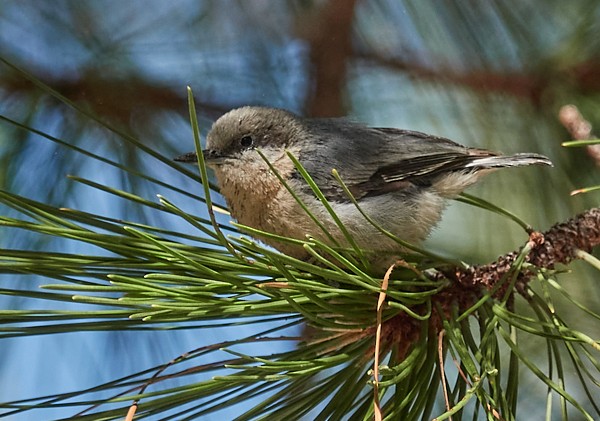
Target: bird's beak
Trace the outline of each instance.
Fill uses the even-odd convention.
[[[196,163],[198,159],[197,154],[194,152],[191,152],[184,154],[173,159],[178,162],[189,163]]]
[[[206,149],[202,151],[205,162],[209,165],[215,165],[222,164],[223,162],[228,156],[221,154],[214,150]],[[190,152],[175,158],[174,160],[179,162],[190,163],[198,163],[198,157],[196,152]]]

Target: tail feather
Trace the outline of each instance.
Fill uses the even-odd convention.
[[[490,168],[515,167],[533,165],[542,165],[553,166],[553,165],[550,159],[542,155],[533,153],[521,153],[508,156],[491,156],[478,158],[465,165],[466,168]]]

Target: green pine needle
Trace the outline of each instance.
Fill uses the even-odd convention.
[[[123,419],[133,400],[139,400],[137,416],[159,417],[167,411],[183,418],[199,417],[261,398],[252,408],[245,404],[241,420],[308,416],[319,408],[319,419],[368,419],[373,416],[373,379],[371,373],[377,316],[376,309],[382,281],[368,271],[365,257],[300,162],[290,155],[294,164],[340,228],[350,247],[342,248],[333,241],[286,239],[237,224],[239,231],[217,223],[210,198],[211,188],[202,154],[193,97],[189,89],[190,112],[204,196],[198,198],[198,207],[205,206],[209,219],[187,213],[166,196],[179,190],[146,177],[160,189],[157,202],[77,176],[70,179],[128,202],[128,206],[156,210],[179,218],[189,228],[182,232],[75,210],[55,207],[7,192],[0,192],[0,202],[18,216],[0,216],[3,231],[16,235],[25,230],[40,238],[63,239],[98,251],[78,254],[30,250],[1,250],[0,273],[10,277],[38,275],[46,281],[40,289],[0,289],[0,294],[31,300],[43,300],[52,310],[0,310],[0,338],[94,331],[194,329],[269,324],[258,334],[191,350],[181,349],[182,355],[170,363],[141,371],[86,390],[1,403],[3,417],[30,412],[35,415],[35,409],[71,405],[82,419]],[[518,382],[524,368],[534,375],[563,406],[590,420],[600,414],[596,405],[594,416],[567,390],[569,370],[574,372],[588,397],[598,393],[599,341],[568,325],[553,309],[550,297],[524,287],[531,314],[523,314],[511,307],[508,293],[503,300],[494,300],[495,290],[483,295],[470,309],[441,308],[435,299],[453,284],[451,280],[426,276],[450,265],[465,266],[413,247],[415,254],[404,256],[406,267],[398,268],[389,282],[383,314],[382,356],[378,386],[382,412],[390,419],[466,419],[469,412],[493,419],[517,420],[517,400],[524,386]],[[300,245],[312,254],[314,262],[299,261],[242,235],[238,231]],[[576,301],[552,275],[541,270],[537,273],[541,287],[571,302],[573,309],[598,319],[598,315]],[[520,344],[533,336],[547,342],[549,371],[538,367]],[[460,200],[498,214],[526,229],[530,226],[511,213],[467,194]],[[501,286],[513,292],[518,273],[525,267],[526,248]],[[272,353],[264,346],[262,355],[252,353],[243,346],[271,343],[288,343],[289,351]],[[440,337],[430,328],[433,315],[444,315]],[[304,337],[289,336],[290,329],[304,326],[309,330]],[[403,336],[409,326],[417,326],[418,335],[411,339]],[[440,370],[456,373],[441,384]],[[447,409],[439,391],[446,389],[450,405]],[[175,378],[183,380],[177,387],[168,382]],[[322,256],[334,256],[336,265]],[[123,137],[140,148],[139,142]],[[159,161],[172,165],[165,157]]]

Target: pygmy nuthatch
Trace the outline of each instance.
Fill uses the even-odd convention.
[[[256,150],[260,150],[286,182],[341,246],[348,246],[345,236],[288,157],[286,151],[294,155],[313,179],[360,248],[374,253],[373,262],[381,260],[381,254],[402,251],[401,247],[366,220],[331,173],[335,168],[363,211],[382,227],[403,240],[415,244],[422,242],[439,220],[447,198],[454,198],[483,175],[499,168],[534,165],[553,165],[547,157],[531,153],[504,156],[490,151],[465,147],[447,139],[413,131],[390,128],[372,128],[343,119],[316,119],[302,118],[284,110],[260,107],[242,107],[228,112],[215,122],[207,137],[204,157],[208,165],[214,169],[221,193],[227,201],[231,214],[239,223],[277,235],[305,240],[307,235],[331,243],[326,234],[312,220],[282,184]],[[262,240],[294,258],[310,257],[303,247],[267,239]],[[189,153],[176,159],[185,162],[197,162],[196,153]]]

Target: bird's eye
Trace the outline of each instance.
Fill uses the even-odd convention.
[[[251,147],[253,143],[253,139],[251,136],[247,135],[245,136],[243,136],[240,140],[240,145],[245,148]]]

